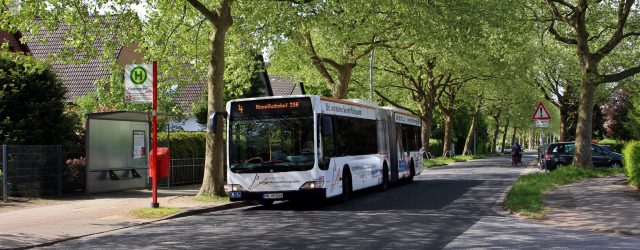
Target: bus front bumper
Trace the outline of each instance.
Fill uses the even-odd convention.
[[[326,198],[326,188],[317,188],[315,189],[309,189],[290,191],[278,191],[260,192],[238,191],[233,191],[229,192],[230,201],[263,201],[272,200],[270,201],[279,200],[303,200],[308,199],[317,200]]]

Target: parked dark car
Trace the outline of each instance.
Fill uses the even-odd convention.
[[[543,169],[553,170],[563,166],[570,165],[572,162],[575,149],[575,142],[557,142],[544,145],[538,150],[539,164],[540,168]],[[623,163],[622,155],[613,151],[611,151],[593,143],[591,146],[592,154],[592,162],[595,167],[622,167],[622,161]]]
[[[609,145],[603,145],[599,144],[597,145],[604,149],[612,153],[616,153],[620,154],[620,152],[616,150],[612,147]]]

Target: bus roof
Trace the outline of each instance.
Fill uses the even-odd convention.
[[[370,101],[359,99],[339,99],[328,97],[316,95],[288,95],[286,96],[272,96],[258,97],[246,98],[230,100],[229,102],[239,102],[260,100],[273,99],[299,98],[309,97],[313,99],[318,98],[322,101],[326,101],[361,107],[365,108],[378,109],[383,109],[388,110],[408,116],[410,116],[418,118],[419,117],[403,109],[393,106],[388,106],[380,107],[375,103]]]

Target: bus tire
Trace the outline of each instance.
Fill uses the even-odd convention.
[[[413,159],[410,162],[409,168],[410,172],[409,176],[406,178],[405,183],[409,184],[413,182],[413,179],[415,175],[415,167]]]
[[[379,187],[379,190],[383,192],[387,190],[388,189],[389,181],[389,176],[387,163],[386,162],[383,164],[382,175],[382,182]]]
[[[348,167],[349,166],[345,166],[343,170],[342,179],[342,194],[341,194],[338,202],[343,203],[347,202],[350,198],[352,190],[352,181],[350,171]]]
[[[259,203],[263,206],[267,207],[271,207],[273,205],[274,201],[272,200],[260,200]]]

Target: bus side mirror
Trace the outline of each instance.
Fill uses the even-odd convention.
[[[227,116],[227,112],[225,111],[221,111],[223,112],[213,112],[209,117],[207,124],[207,132],[211,133],[215,133],[216,131],[217,126],[218,116],[223,116],[221,117],[226,118]]]

